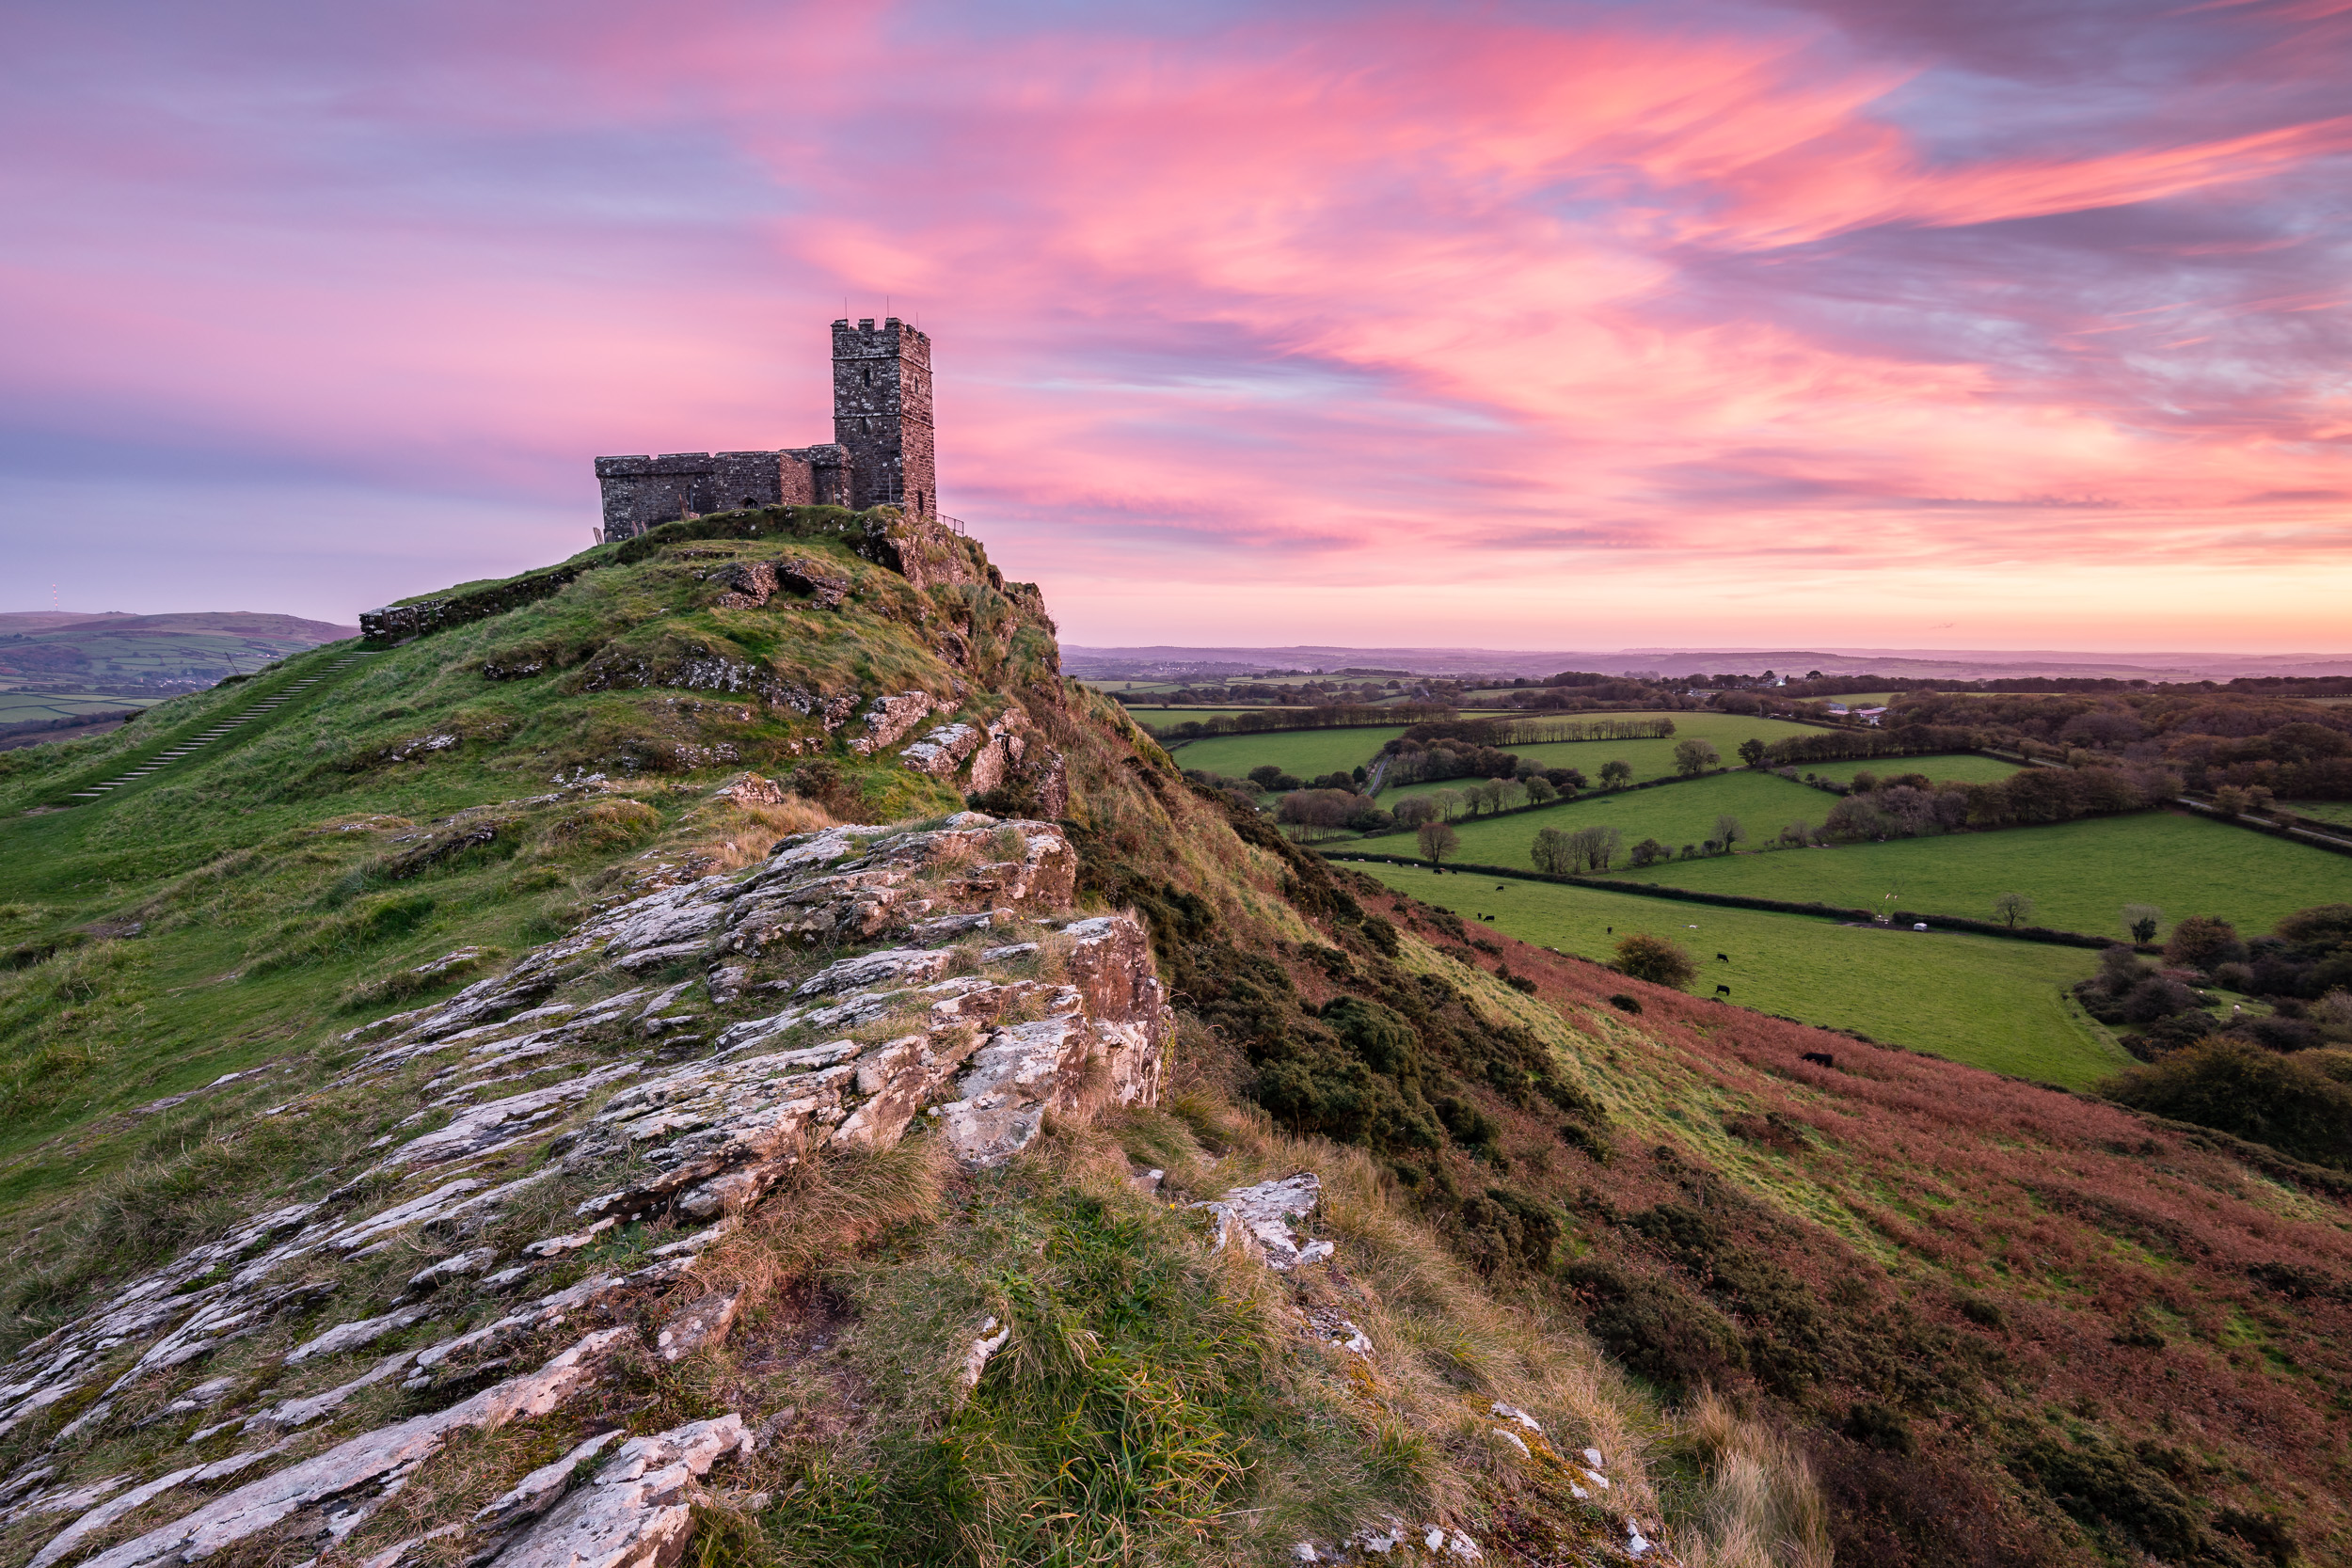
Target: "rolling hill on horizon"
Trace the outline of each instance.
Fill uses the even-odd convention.
[[[135,614],[115,611],[92,614],[54,611],[0,612],[0,740],[79,734],[162,698],[208,687],[230,676],[248,674],[296,653],[358,635],[358,628],[271,612],[207,611]]]

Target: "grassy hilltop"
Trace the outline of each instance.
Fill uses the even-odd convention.
[[[1113,704],[1063,679],[1043,602],[961,540],[888,564],[898,519],[782,511],[687,523],[583,555],[560,593],[384,650],[337,642],[154,708],[106,737],[0,754],[0,1229],[8,1245],[0,1352],[15,1354],[154,1268],[278,1204],[384,1202],[377,1147],[456,1115],[440,1064],[350,1076],[389,1030],[657,889],[759,873],[778,842],[834,824],[937,826],[963,810],[1053,822],[1076,854],[1074,913],[1136,914],[1177,1013],[1174,1055],[1156,1103],[1058,1121],[1000,1169],[959,1168],[921,1120],[896,1149],[807,1160],[675,1289],[737,1291],[733,1336],[680,1361],[622,1357],[594,1400],[451,1442],[320,1560],[342,1568],[476,1509],[599,1426],[636,1432],[737,1412],[768,1437],[696,1516],[698,1563],[1272,1561],[1398,1520],[1464,1532],[1493,1561],[1630,1560],[1799,1565],[2336,1561],[2352,1554],[2343,1405],[2352,1395],[2352,1180],[2114,1106],[1623,979],[1311,857],[1180,771]],[[349,1383],[385,1353],[501,1320],[514,1299],[446,1285],[434,1322],[382,1330],[367,1351],[295,1362],[289,1350],[402,1299],[402,1279],[463,1243],[422,1227],[199,1361],[129,1373],[134,1343],[82,1391],[0,1427],[0,1561],[25,1562],[77,1514],[16,1503],[113,1483],[270,1449],[249,1472],[191,1481],[88,1528],[61,1568],[364,1427],[439,1409],[452,1386],[385,1380],[281,1449],[239,1434],[223,1415]],[[723,1029],[755,1020],[833,955],[794,950],[567,977],[566,1005],[670,987]],[[1193,1202],[1301,1170],[1319,1174],[1331,1261],[1280,1275],[1219,1249]],[[681,1227],[641,1216],[564,1256],[533,1290],[644,1262]],[[920,770],[909,748],[955,724],[1025,741],[1003,776]],[[498,1155],[500,1180],[557,1169],[593,1099]],[[966,1395],[945,1392],[984,1303],[1011,1331]],[[565,1218],[533,1211],[476,1234],[504,1257]],[[294,1563],[323,1544],[262,1534],[223,1560]],[[884,739],[875,700],[913,691],[931,711]],[[654,1048],[593,1033],[569,1071]],[[465,1561],[457,1536],[413,1546],[407,1563]],[[502,1376],[565,1341],[525,1341]]]

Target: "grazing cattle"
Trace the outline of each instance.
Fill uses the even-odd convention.
[[[1827,1053],[1810,1052],[1803,1054],[1802,1060],[1807,1063],[1832,1069],[1836,1066],[1834,1055]]]
[[[1718,985],[1715,989],[1716,995],[1726,996],[1731,995],[1731,989],[1726,985]]]
[[[1506,891],[1505,884],[1497,884],[1494,891]]]
[[[1716,956],[1719,960],[1727,962],[1730,961],[1728,954],[1719,952]]]

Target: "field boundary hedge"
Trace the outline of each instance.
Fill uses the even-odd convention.
[[[1471,863],[1456,863],[1450,872],[1579,887],[1721,907],[1832,918],[1851,924],[1879,925],[1877,911],[1827,905],[1702,891],[1613,879],[1552,874]],[[1887,924],[1906,927],[1920,924],[1938,928],[2071,947],[2094,949],[2132,945],[2120,940],[2042,927],[2010,927],[2000,924],[1950,915],[1898,911],[1887,915]],[[1317,851],[1329,861],[1377,861],[1399,865],[1421,866],[1431,863],[1418,858]]]
[[[2352,842],[2323,831],[2287,827],[2274,823],[2254,820],[2243,816],[2233,816],[2208,803],[2185,796],[2176,798],[2175,803],[2207,819],[2352,857]]]

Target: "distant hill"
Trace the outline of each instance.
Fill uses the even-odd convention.
[[[0,611],[0,637],[33,635],[44,637],[105,635],[135,632],[232,634],[240,636],[291,641],[306,647],[357,636],[358,628],[288,615],[245,611],[207,611],[137,615],[121,612]]]
[[[50,611],[0,612],[0,740],[30,735],[50,738],[45,726],[102,723],[159,699],[209,687],[231,675],[246,674],[318,645],[357,636],[358,628],[288,615],[244,611],[203,611],[146,615]]]

